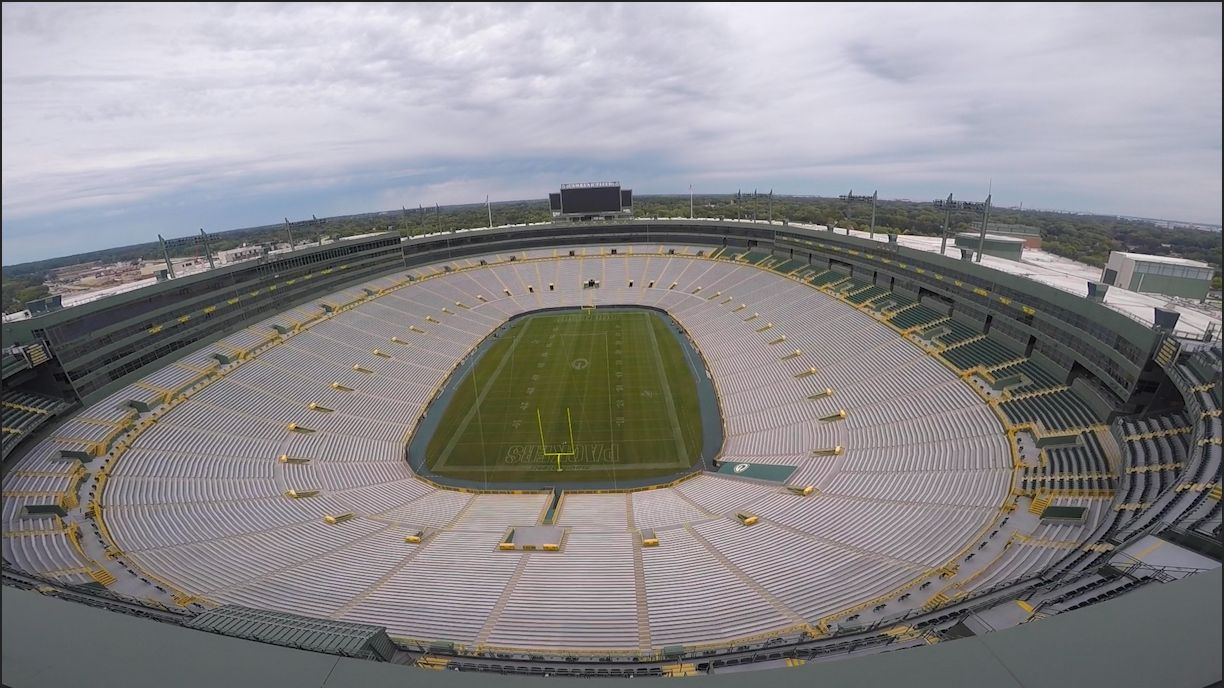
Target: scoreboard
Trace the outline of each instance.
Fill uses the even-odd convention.
[[[549,193],[550,207],[553,212],[566,215],[595,215],[618,214],[632,208],[632,190],[622,188],[618,182],[598,182],[594,183],[568,184],[562,186],[559,193]]]

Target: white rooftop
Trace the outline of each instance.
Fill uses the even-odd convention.
[[[155,276],[139,280],[93,290],[62,295],[61,303],[63,308],[69,308],[155,284],[159,281]],[[210,270],[206,260],[201,260],[192,265],[181,265],[176,262],[175,271],[177,277],[181,277]],[[28,319],[32,316],[28,310],[23,310],[15,313],[3,315],[3,322],[12,322]]]
[[[1165,256],[1115,251],[1114,253],[1137,262],[1158,263],[1197,267],[1211,267],[1208,263],[1189,259]]]
[[[1212,325],[1218,338],[1221,331],[1221,315],[1219,303],[1200,304],[1190,299],[1129,291],[1112,285],[1104,298],[1106,306],[1150,327],[1154,319],[1153,307],[1176,311],[1182,314],[1176,328],[1178,334],[1186,336],[1200,336]],[[981,265],[1029,279],[1086,298],[1088,281],[1100,281],[1103,269],[1094,267],[1038,249],[1026,249],[1019,262],[987,255],[982,257]],[[939,254],[940,237],[898,235],[898,244],[915,249]],[[960,250],[950,238],[944,253],[947,257],[960,259]],[[850,235],[865,239],[872,239],[867,232],[851,231]],[[873,240],[887,243],[887,234],[877,233]],[[824,226],[798,225],[824,230]],[[838,228],[835,232],[842,234],[845,230]],[[1184,259],[1167,259],[1178,262]]]
[[[130,291],[157,283],[157,277],[154,277],[90,291],[63,295],[61,300],[62,308],[68,308],[101,299],[110,296]],[[3,315],[3,322],[10,322],[28,319],[32,316],[28,310],[24,310],[15,313]]]
[[[341,240],[346,241],[355,240],[379,236],[387,233],[387,230],[380,230],[372,232],[353,235],[341,237]],[[333,242],[326,241],[324,243],[331,243]]]
[[[1024,244],[1025,239],[1013,236],[986,233],[985,238],[992,241],[1019,244]],[[966,237],[976,239],[981,236],[979,232],[958,232],[956,236],[961,237]]]

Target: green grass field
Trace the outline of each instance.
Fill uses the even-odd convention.
[[[426,449],[426,466],[439,475],[485,482],[604,482],[662,476],[690,468],[700,451],[701,426],[696,387],[680,344],[659,315],[646,310],[601,310],[545,313],[517,320],[481,357],[460,383]]]

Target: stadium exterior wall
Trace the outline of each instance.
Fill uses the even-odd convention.
[[[337,242],[281,255],[274,260],[242,263],[149,286],[82,305],[3,325],[4,346],[44,341],[63,370],[57,374],[61,396],[77,398],[87,405],[177,358],[240,329],[324,295],[403,267],[398,235],[386,234],[374,237]]]

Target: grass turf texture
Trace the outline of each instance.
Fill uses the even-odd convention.
[[[700,451],[701,426],[696,387],[680,344],[660,316],[648,310],[602,310],[547,313],[518,319],[482,356],[460,383],[426,449],[426,465],[438,475],[496,483],[564,481],[605,482],[663,476],[690,468]]]

